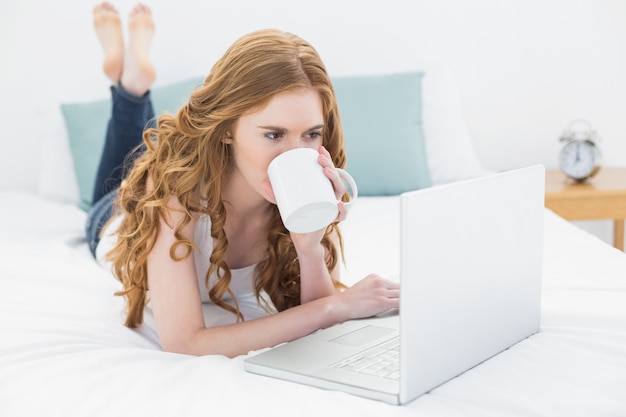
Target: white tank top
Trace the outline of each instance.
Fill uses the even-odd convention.
[[[210,234],[211,222],[209,216],[201,215],[195,225],[194,240],[197,247],[193,254],[195,263],[197,279],[203,305],[206,326],[212,326],[232,323],[236,322],[236,316],[211,302],[208,295],[208,290],[205,284],[205,277],[210,264],[209,258],[213,248],[213,240]],[[252,265],[239,269],[231,269],[231,279],[230,288],[236,298],[240,310],[246,321],[272,314],[276,311],[270,300],[269,296],[264,292],[261,293],[261,303],[258,302],[254,293],[254,272],[256,265]],[[108,224],[96,249],[96,260],[104,268],[111,271],[112,265],[104,260],[105,255],[113,248],[117,240],[116,232],[122,222],[122,216],[119,216]],[[215,284],[217,277],[214,273],[209,279],[209,289]],[[226,294],[224,300],[227,303],[234,306],[233,300]]]

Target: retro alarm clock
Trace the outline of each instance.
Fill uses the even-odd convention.
[[[599,170],[601,166],[601,153],[597,144],[599,139],[596,133],[592,128],[589,122],[582,120],[574,120],[563,133],[560,137],[560,142],[565,143],[560,153],[560,167],[563,173],[572,179],[578,182],[583,182],[594,176]]]

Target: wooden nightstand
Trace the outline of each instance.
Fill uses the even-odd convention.
[[[624,251],[624,219],[626,219],[626,168],[602,168],[595,177],[584,183],[576,183],[569,179],[559,170],[546,170],[545,206],[567,220],[589,220],[610,219],[614,221],[614,247]]]

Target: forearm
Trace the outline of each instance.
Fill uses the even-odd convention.
[[[300,265],[301,302],[303,304],[319,298],[335,294],[336,290],[332,281],[331,275],[324,260],[325,249],[320,245],[318,250],[303,254],[299,253],[298,258]]]
[[[180,346],[176,349],[169,349],[164,345],[164,350],[176,351],[182,353],[197,355],[217,354],[232,357],[245,354],[251,351],[273,346],[299,338],[315,331],[321,328],[325,328],[346,320],[346,314],[340,306],[341,304],[335,296],[321,298],[305,304],[262,318],[230,325],[199,329],[190,336],[185,346]]]
[[[372,273],[345,291],[313,300],[309,302],[263,318],[220,327],[206,328],[197,321],[193,327],[184,328],[187,321],[179,322],[175,336],[169,338],[169,344],[162,338],[162,348],[167,351],[198,355],[218,354],[232,357],[245,354],[251,351],[273,346],[299,338],[320,329],[354,318],[368,317],[399,307],[399,287],[398,283],[382,279]],[[156,320],[158,329],[160,322]]]

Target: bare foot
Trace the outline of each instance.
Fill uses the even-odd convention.
[[[122,74],[124,46],[120,18],[116,9],[109,2],[104,2],[94,7],[93,11],[94,19],[94,25],[96,33],[105,55],[103,65],[103,69],[107,77],[115,84],[120,80]]]
[[[150,7],[139,3],[133,9],[129,16],[129,42],[124,54],[124,66],[121,78],[121,84],[127,91],[138,96],[145,94],[155,80],[156,74],[153,66],[149,58],[149,52],[155,28]]]

